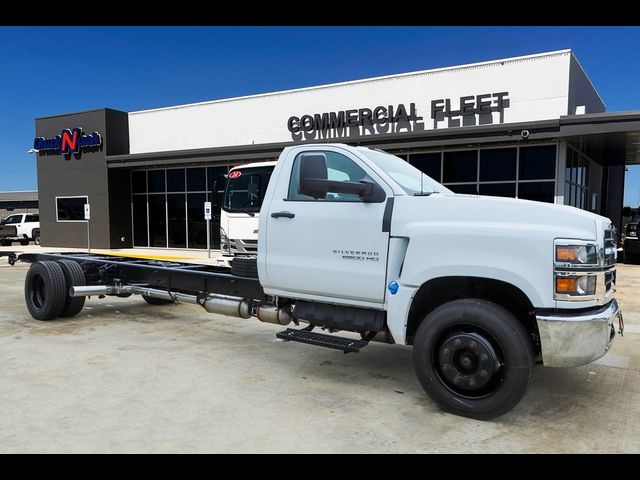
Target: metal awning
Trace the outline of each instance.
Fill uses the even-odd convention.
[[[560,129],[559,136],[563,137],[577,145],[595,160],[601,160],[608,165],[625,163],[629,165],[640,164],[640,111],[630,111],[628,112],[617,112],[564,116],[560,118]]]

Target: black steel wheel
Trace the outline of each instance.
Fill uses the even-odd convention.
[[[171,304],[175,303],[170,300],[156,298],[145,295],[142,295],[143,298],[148,304],[153,305],[164,305]]]
[[[442,305],[426,316],[418,329],[414,341],[414,362],[417,375],[425,391],[442,409],[455,414],[473,418],[486,420],[500,416],[513,408],[524,395],[532,373],[535,358],[531,341],[525,329],[515,316],[499,305],[481,299],[462,299]]]
[[[66,298],[68,296],[65,277],[60,265],[52,261],[40,261],[32,264],[27,273],[25,280],[25,301],[30,314],[34,319],[41,320],[52,320],[59,317],[65,305]]]
[[[86,279],[82,268],[78,262],[69,260],[61,260],[57,262],[62,269],[65,277],[67,294],[66,296],[65,305],[60,315],[60,317],[68,318],[77,315],[83,308],[85,303],[86,297],[71,297],[68,293],[71,286],[86,286]]]

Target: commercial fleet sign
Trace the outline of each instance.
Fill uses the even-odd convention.
[[[62,130],[61,134],[53,138],[37,137],[34,140],[34,149],[39,151],[48,152],[66,155],[79,153],[85,150],[98,148],[102,146],[102,138],[100,134],[95,131],[88,135],[83,133],[82,128],[77,127],[71,130],[67,129]]]
[[[444,98],[432,100],[425,107],[426,113],[418,108],[415,103],[379,106],[338,111],[291,116],[287,122],[287,127],[294,140],[317,138],[337,138],[345,136],[418,131],[427,129],[425,117],[430,120],[432,129],[495,123],[493,113],[498,112],[497,123],[504,123],[504,110],[509,107],[509,92],[498,92],[464,96],[457,99]]]

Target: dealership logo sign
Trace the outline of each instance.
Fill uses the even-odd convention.
[[[77,127],[71,130],[67,129],[62,130],[61,134],[53,138],[37,137],[34,140],[34,149],[41,151],[63,154],[63,155],[76,154],[84,150],[96,148],[102,146],[102,138],[100,134],[95,131],[88,135],[83,133],[81,127]]]
[[[421,131],[427,130],[424,116],[419,115],[420,108],[415,103],[401,104],[371,107],[340,111],[309,114],[288,117],[287,127],[294,140],[307,140],[319,138],[335,138],[364,135]],[[498,123],[504,123],[504,110],[510,106],[509,92],[501,92],[462,96],[456,99],[444,98],[431,100],[425,107],[433,129]],[[499,114],[494,118],[494,112]]]

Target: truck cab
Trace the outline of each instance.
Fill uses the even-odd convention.
[[[550,367],[581,366],[606,354],[615,335],[614,320],[622,318],[614,293],[616,250],[613,223],[607,218],[567,206],[515,199],[456,194],[399,158],[375,149],[332,144],[296,146],[285,149],[276,165],[261,209],[257,264],[260,281],[267,295],[297,300],[292,312],[327,330],[385,330],[394,343],[413,345],[417,373],[426,391],[448,410],[472,416],[491,416],[512,406],[504,389],[523,392],[536,361]],[[382,328],[375,312],[381,312],[385,320]]]
[[[269,180],[275,166],[277,162],[257,162],[235,167],[229,171],[220,213],[220,247],[222,255],[218,260],[218,265],[229,266],[235,256],[253,256],[257,255],[258,231],[260,211]]]

